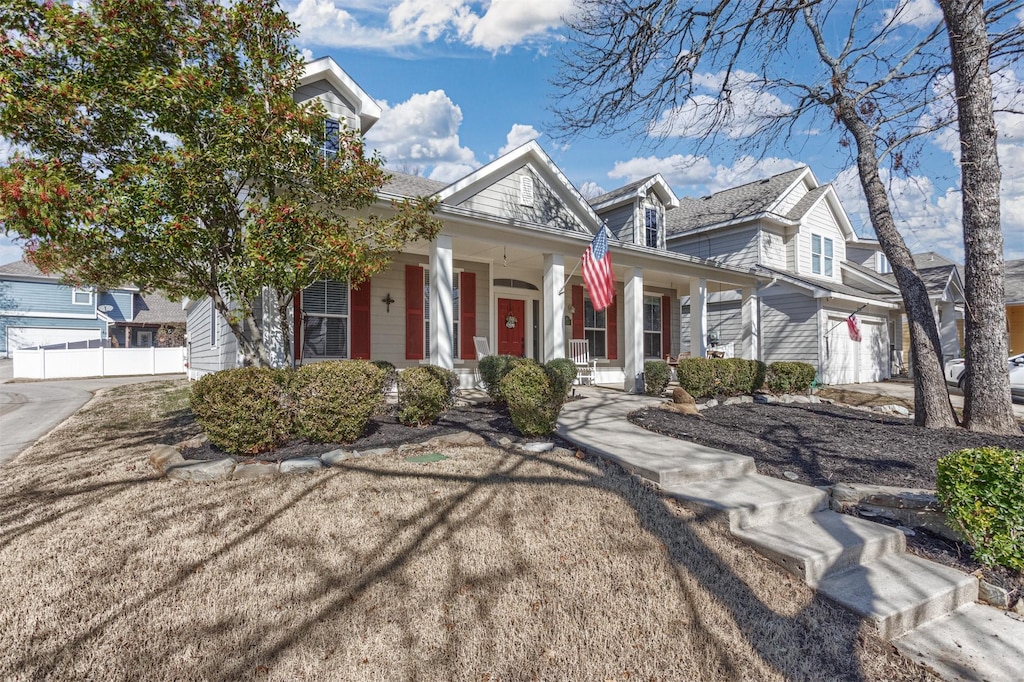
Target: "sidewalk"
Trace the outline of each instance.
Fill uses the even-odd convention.
[[[939,673],[946,680],[1020,681],[1024,657],[1024,624],[999,610],[972,602],[977,593],[977,580],[956,571],[898,552],[878,550],[875,557],[866,557],[862,539],[852,536],[869,534],[878,526],[824,509],[814,494],[825,495],[819,489],[758,475],[751,458],[656,434],[627,422],[627,413],[662,401],[609,389],[586,387],[576,391],[584,397],[565,404],[555,432],[582,449],[620,464],[623,468],[658,484],[664,493],[691,507],[701,507],[726,518],[730,532],[777,560],[783,555],[800,559],[798,566],[784,565],[790,572],[808,571],[802,576],[823,594],[868,619],[907,656]],[[798,543],[790,532],[781,546],[764,540],[774,526],[787,524],[801,527],[805,536]],[[925,583],[933,583],[940,592],[933,598],[926,594]],[[828,529],[838,524],[843,526],[841,534]],[[856,532],[847,532],[855,521],[858,525]],[[828,548],[820,551],[816,541]]]

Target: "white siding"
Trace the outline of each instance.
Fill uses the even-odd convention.
[[[502,218],[571,230],[584,230],[585,228],[564,205],[550,187],[531,166],[525,165],[460,203],[460,207]],[[520,204],[520,178],[525,173],[533,177],[534,201],[532,207]]]
[[[613,209],[605,213],[599,214],[601,218],[605,220],[608,226],[615,238],[621,241],[634,244],[635,238],[636,210],[636,202],[633,201],[625,205]]]
[[[718,345],[722,346],[732,343],[735,350],[736,357],[742,357],[743,335],[741,300],[729,300],[720,302],[709,302],[707,309],[708,334],[718,332]],[[689,350],[691,337],[690,306],[685,304],[681,308],[681,348],[685,351]]]
[[[668,247],[670,251],[700,258],[720,260],[723,264],[736,267],[750,267],[756,264],[759,256],[758,228],[753,225],[734,229],[719,230],[712,233],[699,234],[669,242]]]
[[[876,270],[876,263],[875,256],[877,249],[872,249],[848,245],[846,248],[846,260],[868,268],[872,270]]]
[[[846,247],[845,240],[826,201],[821,201],[805,217],[802,223],[799,236],[799,247],[798,274],[808,275],[817,278],[841,281],[839,263],[846,258]],[[811,234],[818,234],[833,241],[833,269],[831,279],[823,273],[813,273],[811,261]]]
[[[788,267],[786,238],[784,232],[765,229],[761,231],[762,256],[761,263],[768,267],[784,270]]]
[[[786,216],[792,208],[810,191],[805,182],[799,182],[790,193],[785,196],[779,204],[773,211],[776,215]]]
[[[352,129],[359,130],[359,125],[354,106],[325,80],[321,80],[298,87],[293,97],[297,103],[301,103],[315,98],[321,101],[329,114]]]

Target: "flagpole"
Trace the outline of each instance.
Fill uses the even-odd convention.
[[[582,262],[582,255],[577,261],[577,262],[570,274],[566,277],[566,281],[561,289],[558,293],[558,295],[563,295],[565,291],[565,285],[572,277],[580,266]],[[610,236],[614,236],[611,232],[606,223],[602,223],[601,228],[603,230],[608,230]]]

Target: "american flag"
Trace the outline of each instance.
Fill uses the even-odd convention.
[[[847,319],[847,323],[850,337],[854,342],[861,342],[861,331],[859,321],[855,314],[851,314]]]
[[[610,305],[614,292],[614,277],[606,232],[606,228],[602,226],[582,257],[582,272],[585,285],[589,293],[595,311],[602,311]]]

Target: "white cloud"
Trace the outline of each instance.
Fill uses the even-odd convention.
[[[462,121],[462,111],[441,89],[426,93],[414,94],[406,101],[390,107],[385,101],[380,120],[367,135],[367,143],[382,154],[390,168],[423,171],[430,167],[432,177],[443,180],[451,179],[457,169],[476,169],[479,165],[472,150],[461,145],[458,131]]]
[[[774,118],[788,113],[793,109],[775,95],[764,91],[764,82],[755,74],[736,70],[730,76],[728,104],[719,100],[725,77],[724,72],[713,74],[696,74],[693,80],[696,87],[711,94],[697,94],[681,106],[666,110],[650,127],[649,133],[656,136],[693,138],[702,137],[710,133],[723,134],[732,139],[744,138],[753,134]]]
[[[883,19],[886,24],[892,21],[894,26],[908,25],[920,29],[930,29],[943,20],[942,11],[933,0],[900,0],[896,8],[883,11]]]
[[[591,181],[584,181],[579,188],[580,194],[587,199],[592,199],[607,192],[602,186],[595,182]]]
[[[542,134],[531,125],[520,124],[516,123],[512,127],[506,136],[506,144],[498,150],[499,156],[540,137]]]
[[[290,17],[300,25],[301,43],[329,47],[387,50],[416,46],[440,40],[460,41],[467,45],[493,52],[506,51],[518,45],[536,45],[543,50],[547,43],[557,38],[557,31],[563,24],[563,17],[573,11],[573,0],[395,0],[374,3],[357,0],[302,0],[290,8]]]
[[[21,260],[23,252],[22,247],[14,243],[12,239],[7,237],[0,237],[0,265]]]

